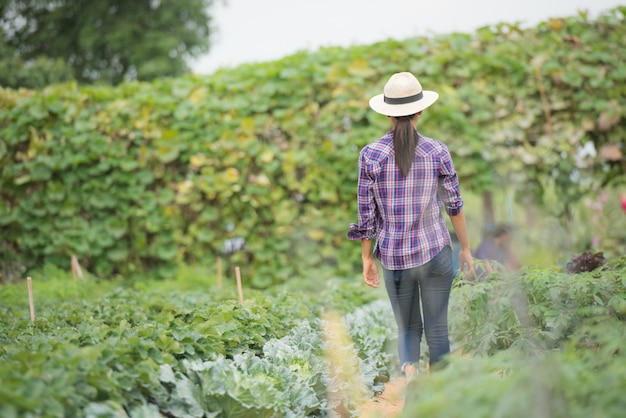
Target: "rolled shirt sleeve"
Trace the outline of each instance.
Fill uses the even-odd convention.
[[[378,230],[380,216],[376,205],[374,193],[375,171],[375,164],[367,158],[367,146],[361,152],[359,158],[359,175],[357,192],[358,212],[358,224],[352,223],[348,230],[347,235],[350,240],[371,239],[375,238]]]
[[[446,213],[450,216],[454,216],[460,213],[464,203],[460,193],[458,178],[451,156],[447,147],[444,146],[440,156],[439,185],[439,194],[444,206]]]

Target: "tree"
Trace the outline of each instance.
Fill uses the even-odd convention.
[[[149,80],[159,77],[180,75],[188,71],[186,60],[208,51],[210,45],[211,21],[208,11],[214,0],[184,0],[170,1],[150,0],[96,0],[0,0],[0,29],[8,46],[15,49],[19,58],[29,62],[43,56],[54,60],[61,59],[73,68],[74,76],[78,81],[87,83],[102,82],[116,84],[128,80]]]
[[[19,57],[14,49],[8,46],[0,38],[0,87],[17,88],[21,87],[33,89],[39,89],[51,84],[69,81],[73,79],[73,73],[71,68],[61,59],[52,59],[42,56],[28,62],[25,62]]]

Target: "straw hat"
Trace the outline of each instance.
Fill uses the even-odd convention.
[[[402,116],[412,115],[425,109],[431,105],[437,100],[439,96],[437,92],[424,90],[415,76],[407,71],[393,74],[384,87],[384,93],[372,97],[369,102],[370,107],[376,112],[384,115],[397,117]]]

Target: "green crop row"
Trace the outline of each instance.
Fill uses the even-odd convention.
[[[626,126],[622,99],[626,94],[624,7],[618,7],[591,21],[585,15],[551,20],[529,30],[506,24],[480,29],[476,33],[417,38],[348,48],[325,48],[313,53],[299,53],[280,60],[219,71],[211,75],[158,80],[150,84],[130,83],[115,87],[80,87],[73,84],[53,86],[37,92],[0,89],[0,225],[2,238],[0,260],[3,282],[48,263],[67,268],[74,253],[86,269],[102,277],[150,271],[166,277],[179,263],[214,263],[218,256],[226,257],[228,266],[240,265],[258,288],[296,278],[328,273],[343,276],[357,268],[359,248],[345,238],[346,227],[356,219],[357,155],[362,146],[378,138],[388,127],[387,119],[368,110],[367,99],[380,91],[389,74],[406,69],[417,74],[425,88],[441,92],[441,99],[420,121],[421,133],[445,141],[452,153],[464,188],[478,191],[507,186],[520,196],[539,196],[548,187],[556,192],[558,205],[567,205],[593,187],[619,180],[624,173],[623,142]],[[597,153],[580,161],[579,150],[591,142]]]
[[[120,416],[145,417],[278,416],[289,417],[314,416],[335,407],[327,398],[327,392],[341,392],[345,383],[334,378],[325,360],[328,342],[323,333],[331,319],[321,314],[337,306],[344,315],[343,324],[356,345],[343,347],[356,375],[361,376],[362,396],[367,396],[389,378],[393,361],[386,348],[393,339],[393,318],[388,305],[350,285],[325,286],[325,291],[305,301],[302,295],[283,292],[268,296],[250,290],[243,306],[226,296],[234,287],[228,283],[222,290],[197,288],[186,291],[168,290],[161,281],[151,290],[125,286],[76,301],[69,292],[64,302],[54,289],[63,283],[52,281],[47,287],[36,283],[37,319],[31,324],[23,302],[27,291],[22,284],[1,288],[3,303],[0,314],[0,416],[5,417],[67,417]],[[82,286],[96,289],[109,283],[85,282]],[[355,299],[336,299],[336,295],[347,295],[354,292]],[[364,399],[352,401],[351,408],[357,408]],[[363,307],[354,308],[355,304],[367,302]],[[177,283],[164,284],[174,287]]]

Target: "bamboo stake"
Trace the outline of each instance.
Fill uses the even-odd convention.
[[[31,322],[35,322],[35,315],[34,302],[32,285],[32,281],[31,276],[27,277],[28,290],[29,298],[29,302],[30,312]]]
[[[72,254],[71,258],[72,272],[74,280],[76,280],[76,277],[80,278],[84,277],[83,276],[82,270],[76,256]]]
[[[239,301],[240,304],[243,304],[244,300],[243,299],[243,294],[241,278],[240,270],[239,266],[235,268],[236,276],[236,280],[238,293]]]
[[[217,288],[220,289],[221,289],[222,285],[222,259],[223,258],[219,257],[217,259]]]
[[[77,261],[76,257],[72,253],[70,262],[73,281],[74,291],[74,295],[75,299],[78,299],[77,284]]]
[[[72,277],[75,284],[77,280],[77,274],[76,267],[74,261],[74,255],[72,255],[71,258],[71,267]]]

